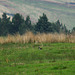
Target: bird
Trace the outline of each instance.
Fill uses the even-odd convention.
[[[39,46],[38,49],[41,50],[42,50],[42,47]]]

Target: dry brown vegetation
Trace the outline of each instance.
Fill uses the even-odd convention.
[[[75,43],[75,35],[69,34],[66,35],[62,33],[63,34],[56,34],[58,33],[50,34],[52,33],[47,34],[43,33],[42,34],[38,33],[39,34],[35,35],[31,32],[27,32],[26,34],[22,35],[18,34],[12,35],[8,35],[5,37],[0,37],[0,42],[1,44],[8,43],[31,43],[29,42],[34,43],[39,43],[37,42],[43,43],[50,42],[51,43],[58,42],[62,42]]]

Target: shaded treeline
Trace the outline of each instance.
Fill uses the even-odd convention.
[[[37,33],[56,33],[54,32],[59,33],[66,33],[66,34],[70,33],[70,30],[67,29],[66,26],[61,23],[60,22],[58,19],[57,21],[53,23],[49,22],[47,17],[46,14],[43,13],[43,15],[39,17],[38,22],[34,24],[31,23],[31,21],[30,16],[27,16],[25,20],[24,20],[23,16],[18,13],[14,14],[14,16],[13,16],[11,21],[9,16],[8,18],[6,14],[6,13],[3,13],[2,18],[0,18],[0,36],[5,36],[9,34],[13,34],[11,35],[18,33],[22,35],[23,34],[27,32],[28,31],[30,31],[36,34]],[[75,30],[75,26],[72,30],[73,33]]]

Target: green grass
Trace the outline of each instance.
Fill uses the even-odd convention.
[[[0,44],[0,75],[75,75],[75,43],[40,43],[34,44],[35,43],[22,44],[18,43],[16,44],[12,43],[9,43],[5,44]],[[37,47],[41,46],[42,49],[41,50]]]

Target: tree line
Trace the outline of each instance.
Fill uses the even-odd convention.
[[[14,14],[14,16],[13,16],[11,21],[9,16],[8,18],[6,13],[3,13],[2,16],[2,18],[0,18],[0,36],[5,36],[9,34],[12,34],[13,35],[17,33],[21,34],[21,35],[27,32],[28,31],[30,31],[36,34],[39,33],[55,33],[55,32],[59,33],[63,33],[67,34],[70,33],[70,30],[67,29],[66,26],[59,22],[61,21],[58,20],[57,21],[52,23],[48,21],[48,19],[46,15],[46,14],[43,13],[43,15],[39,17],[38,22],[37,22],[34,24],[31,23],[31,21],[30,16],[27,16],[25,20],[24,20],[23,16],[18,13]],[[72,30],[73,33],[75,30],[75,26]]]

